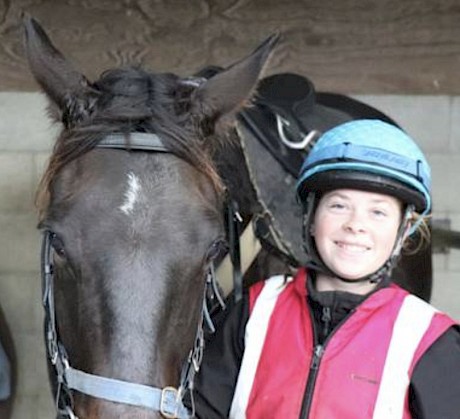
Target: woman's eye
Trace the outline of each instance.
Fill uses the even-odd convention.
[[[373,210],[373,214],[378,217],[384,217],[386,216],[386,212],[381,210],[375,209],[377,210]]]
[[[331,203],[329,207],[332,209],[338,210],[342,210],[346,208],[344,204],[340,203],[336,203],[338,202],[335,203]]]

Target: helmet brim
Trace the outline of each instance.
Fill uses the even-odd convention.
[[[304,203],[309,192],[318,192],[323,193],[337,189],[354,189],[380,193],[392,196],[401,200],[403,204],[413,204],[417,212],[422,212],[426,209],[428,204],[425,198],[421,193],[401,182],[376,173],[368,173],[360,171],[346,170],[330,170],[316,173],[303,181],[300,186],[298,192],[299,197]]]

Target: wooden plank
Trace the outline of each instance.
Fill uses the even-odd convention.
[[[456,0],[312,0],[287,0],[282,2],[271,0],[195,0],[132,1],[82,0],[18,0],[0,3],[0,90],[37,90],[29,73],[22,48],[21,10],[34,16],[43,24],[57,46],[91,78],[95,78],[102,70],[119,65],[138,64],[157,71],[173,71],[184,76],[208,64],[227,65],[248,53],[271,32],[279,31],[284,37],[267,73],[290,71],[310,77],[319,90],[361,94],[460,94],[460,2]]]

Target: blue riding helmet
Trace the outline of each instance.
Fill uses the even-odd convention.
[[[424,216],[431,210],[431,197],[430,193],[431,181],[430,167],[423,153],[410,137],[397,127],[379,120],[354,120],[335,127],[323,134],[311,150],[302,166],[297,184],[297,194],[304,206],[303,233],[304,247],[310,259],[307,265],[315,270],[321,271],[334,276],[345,282],[368,281],[376,283],[392,270],[398,257],[413,208]],[[322,192],[340,188],[347,188],[387,194],[400,199],[406,207],[404,216],[399,227],[396,240],[390,256],[384,264],[374,272],[361,278],[349,280],[338,275],[324,263],[316,248],[314,237],[310,234],[310,227],[316,206]],[[421,218],[411,226],[409,234],[415,233]]]
[[[412,204],[419,213],[428,214],[431,208],[431,172],[430,167],[423,153],[411,138],[399,128],[379,120],[354,120],[340,125],[333,128],[322,135],[309,153],[302,166],[296,188],[300,201],[305,202],[309,192],[324,192],[328,190],[340,188],[349,188],[384,193],[398,198],[407,205]]]

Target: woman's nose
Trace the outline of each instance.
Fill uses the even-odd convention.
[[[353,213],[344,221],[343,228],[347,231],[355,233],[364,232],[366,229],[363,217],[356,213]]]

